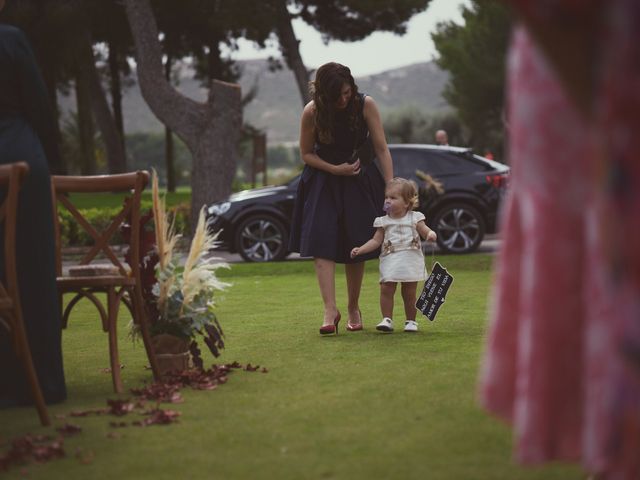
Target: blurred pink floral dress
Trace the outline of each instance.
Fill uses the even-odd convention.
[[[555,15],[559,6],[566,13],[589,4],[601,5],[606,19],[599,54],[596,114],[590,121],[583,119],[570,102],[552,68],[522,28],[515,31],[508,61],[509,156],[512,166],[510,188],[502,219],[503,242],[496,264],[496,274],[489,333],[480,380],[481,401],[485,408],[513,424],[516,460],[531,465],[552,460],[579,461],[586,470],[607,479],[640,479],[640,0],[614,0],[610,2],[549,0],[536,2],[512,1],[523,16]]]

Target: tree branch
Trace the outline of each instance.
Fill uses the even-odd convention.
[[[309,91],[309,74],[300,55],[299,46],[299,41],[296,37],[291,23],[292,19],[290,13],[288,12],[286,0],[280,0],[275,4],[276,12],[276,32],[279,40],[281,51],[289,68],[293,72],[300,93],[303,106],[307,104],[311,99]]]
[[[182,138],[189,144],[194,132],[187,126],[197,124],[206,114],[207,104],[194,101],[176,91],[166,80],[163,72],[161,47],[158,38],[158,30],[154,15],[148,0],[125,0],[125,6],[135,46],[138,79],[143,97],[157,118]]]

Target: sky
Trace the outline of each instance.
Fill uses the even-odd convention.
[[[314,68],[330,61],[335,61],[348,66],[355,77],[364,76],[416,63],[430,61],[438,54],[430,37],[438,22],[447,21],[462,23],[461,6],[469,6],[469,0],[432,0],[426,11],[416,15],[409,20],[406,35],[400,36],[387,32],[377,32],[358,42],[344,42],[334,41],[324,44],[319,33],[301,20],[295,20],[293,25],[296,35],[300,41],[300,50],[303,61],[308,68]],[[276,43],[272,42],[266,49],[260,50],[251,41],[239,40],[239,51],[230,53],[230,57],[237,60],[246,60],[273,56],[277,58],[281,57]]]

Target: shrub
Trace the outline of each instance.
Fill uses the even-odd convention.
[[[60,235],[62,247],[79,247],[92,245],[94,242],[87,232],[79,226],[74,218],[67,210],[60,211]],[[104,207],[100,208],[80,209],[79,211],[98,232],[104,232],[109,226],[114,216],[120,211],[120,207]],[[181,203],[170,209],[171,213],[176,215],[175,224],[175,232],[186,237],[190,236],[190,207],[188,203]],[[117,230],[111,239],[111,244],[123,244],[123,239],[121,233]],[[141,205],[141,211],[143,215],[151,208],[151,201],[144,201]]]

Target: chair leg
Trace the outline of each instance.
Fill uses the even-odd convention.
[[[35,405],[42,425],[47,426],[51,424],[47,409],[34,366],[21,315],[18,313],[14,315],[14,329],[16,352],[22,363],[29,383]]]
[[[123,393],[123,387],[121,377],[120,366],[117,342],[117,323],[119,304],[119,300],[115,290],[115,288],[109,288],[107,293],[108,313],[108,336],[109,346],[110,364],[114,389],[116,393]]]
[[[64,308],[63,294],[62,293],[58,293],[58,303],[60,310],[60,314],[62,321],[62,328],[66,330],[68,323],[68,315],[65,315]]]
[[[140,298],[135,291],[130,291],[133,307],[133,311],[136,318],[134,319],[139,325],[143,341],[154,379],[157,383],[160,381],[160,377],[155,354],[151,342],[149,327],[144,305]]]

